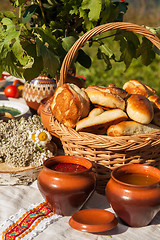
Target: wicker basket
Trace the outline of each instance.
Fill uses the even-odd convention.
[[[149,134],[138,135],[118,137],[112,137],[101,135],[95,135],[90,133],[82,132],[77,132],[73,129],[65,127],[65,126],[52,117],[50,123],[52,129],[60,138],[63,145],[64,151],[66,155],[76,155],[80,156],[85,157],[93,162],[93,166],[97,177],[97,192],[104,194],[106,184],[110,177],[111,170],[121,165],[135,163],[143,163],[155,166],[159,168],[160,166],[160,131],[153,132]],[[65,84],[65,78],[68,70],[75,55],[79,49],[83,46],[86,41],[99,34],[112,30],[123,30],[132,31],[136,33],[140,34],[144,36],[148,39],[160,50],[160,40],[152,33],[146,29],[140,26],[134,24],[121,22],[116,22],[114,23],[110,23],[96,27],[86,33],[78,39],[69,51],[66,56],[63,62],[60,73],[60,78],[59,85]]]

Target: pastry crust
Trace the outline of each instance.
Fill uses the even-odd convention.
[[[151,95],[154,95],[156,92],[157,91],[147,85],[136,80],[131,80],[127,82],[123,85],[123,89],[129,93],[130,94],[136,94],[145,95],[143,96],[147,97]]]
[[[131,119],[137,122],[144,124],[148,124],[152,121],[154,114],[153,107],[151,103],[145,96],[137,94],[132,94],[127,100],[127,102],[126,111],[130,119]]]
[[[115,124],[121,121],[127,120],[128,118],[125,112],[120,109],[114,109],[106,111],[105,111],[101,108],[95,108],[89,113],[88,117],[85,118],[79,121],[76,125],[76,131],[91,132],[89,133],[100,134],[106,134],[106,130],[110,125]]]
[[[106,108],[111,108],[113,109],[118,108],[124,110],[125,108],[125,100],[121,97],[118,95],[111,93],[110,89],[109,88],[93,86],[94,85],[91,85],[85,89],[85,91],[88,95],[89,98],[92,103]]]
[[[157,131],[160,130],[160,127],[153,125],[155,124],[150,124],[146,125],[138,123],[134,121],[123,121],[115,125],[110,126],[107,130],[107,135],[110,136],[116,137],[123,136],[129,136],[139,134],[144,134],[149,133],[153,131]]]
[[[52,113],[58,121],[68,127],[74,128],[76,124],[79,120],[80,119],[87,116],[90,110],[90,101],[87,95],[84,90],[81,89],[77,86],[73,84],[63,84],[63,85],[57,88],[54,94],[53,99],[50,105],[50,108]]]
[[[148,97],[148,98],[153,105],[154,108],[156,108],[160,109],[160,97],[153,95],[151,96]]]

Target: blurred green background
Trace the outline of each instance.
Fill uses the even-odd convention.
[[[100,86],[107,86],[109,83],[113,83],[120,87],[127,81],[132,79],[137,80],[144,82],[157,90],[157,93],[160,97],[160,56],[156,55],[156,59],[148,66],[144,66],[141,61],[141,59],[134,59],[129,68],[125,72],[125,67],[124,63],[118,63],[112,62],[112,69],[108,71],[105,71],[105,63],[101,60],[97,60],[94,57],[94,49],[90,48],[88,51],[92,57],[93,63],[90,69],[85,69],[78,65],[77,68],[78,74],[85,76],[87,80],[86,85],[93,84]],[[128,1],[129,4],[127,13],[125,14],[124,21],[134,23],[139,25],[143,25],[152,27],[156,27],[160,26],[160,1],[141,0],[133,1]],[[118,51],[118,45],[116,46],[115,40],[113,47],[111,40],[107,39],[108,46],[110,46]]]
[[[106,67],[104,62],[102,60],[98,60],[94,54],[94,48],[97,46],[95,45],[89,49],[88,44],[86,44],[84,49],[88,52],[92,59],[92,66],[88,69],[83,68],[80,64],[76,64],[76,70],[77,74],[82,75],[87,78],[86,85],[87,86],[91,84],[94,84],[98,86],[106,86],[110,83],[113,83],[120,87],[122,87],[125,82],[131,79],[135,79],[144,82],[157,90],[157,93],[160,97],[160,56],[157,55],[155,60],[147,67],[142,64],[140,59],[135,59],[127,70],[126,72],[124,63],[118,63],[112,62],[112,69],[108,71],[105,70]],[[124,21],[152,27],[156,27],[160,26],[160,5],[159,1],[155,0],[149,1],[151,0],[129,0],[127,1],[129,4],[127,13],[125,14]],[[0,10],[13,10],[10,4],[9,0],[0,0]],[[118,46],[115,42],[115,40],[113,45],[112,43],[113,39],[105,39],[108,46],[118,53],[119,51]]]

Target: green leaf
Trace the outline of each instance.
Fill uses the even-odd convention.
[[[147,66],[152,62],[155,57],[155,53],[153,49],[153,45],[149,40],[144,37],[143,36],[142,42],[140,46],[137,51],[137,56],[140,56],[141,54],[142,62],[145,66]]]
[[[22,74],[20,70],[15,63],[15,59],[13,54],[10,52],[8,52],[7,56],[4,63],[4,61],[1,63],[5,64],[3,66],[3,71],[5,71],[9,73],[13,76],[18,77],[16,78],[21,78],[22,76]]]
[[[3,65],[1,61],[0,63],[0,77],[2,75],[3,71],[3,66],[1,65]]]
[[[28,43],[24,48],[24,49],[28,54],[30,56],[34,58],[37,58],[36,44],[30,43]]]
[[[11,29],[10,33],[7,34],[4,39],[0,42],[0,46],[1,58],[6,57],[5,53],[9,53],[7,52],[11,51],[11,46],[13,42],[15,42],[16,39],[18,39],[20,33],[19,31],[15,31],[13,28],[13,32]]]
[[[127,7],[128,3],[126,2],[120,2],[118,6],[119,10],[119,14],[116,20],[117,21],[123,21],[123,17],[127,10]]]
[[[32,64],[32,68],[29,68],[25,69],[24,73],[23,75],[26,81],[29,82],[40,74],[44,68],[43,64],[43,60],[42,57],[36,57],[33,66]]]
[[[56,39],[54,35],[53,36],[51,30],[47,27],[46,29],[40,28],[36,28],[35,31],[36,32],[39,34],[43,41],[43,42],[47,42],[51,48],[52,47],[54,49],[58,47],[58,44]]]
[[[21,65],[24,66],[27,64],[28,60],[28,59],[23,48],[22,47],[19,40],[15,41],[15,42],[12,47],[12,50],[15,56]]]
[[[79,8],[80,16],[83,20],[84,18],[84,25],[87,31],[88,30],[89,30],[93,28],[94,26],[93,22],[89,20],[88,14],[84,9],[83,11],[82,7]]]
[[[63,38],[62,41],[62,46],[65,50],[67,53],[76,41],[77,39],[77,38],[73,36],[68,36],[70,37]]]
[[[18,6],[23,6],[24,4],[25,2],[26,4],[26,0],[14,0],[14,4],[15,6],[20,7]],[[13,1],[13,0],[12,0],[12,1]]]
[[[112,11],[111,10],[111,4],[110,0],[105,0],[103,4],[103,9],[101,13],[101,24],[104,24],[108,22],[110,15]]]
[[[136,34],[130,31],[117,31],[116,33],[117,35],[115,36],[115,40],[118,41],[120,40],[120,45],[122,48],[123,44],[125,48],[125,43],[129,42],[128,41],[132,42],[132,44],[136,50],[140,44],[140,42]]]
[[[17,18],[16,17],[16,16],[13,12],[9,11],[4,11],[3,14],[6,18],[13,19]]]
[[[72,15],[75,14],[76,16],[79,12],[79,10],[78,6],[73,6],[69,13]]]
[[[37,50],[38,56],[42,56],[44,67],[48,74],[49,74],[54,77],[59,67],[60,63],[58,56],[56,55],[43,44],[43,42],[41,42],[38,38],[36,43],[37,45]]]
[[[52,5],[44,3],[43,6],[45,8],[48,10],[52,9],[54,7]]]
[[[115,60],[115,56],[111,49],[105,44],[101,42],[101,43],[98,49],[97,55],[98,59],[103,59],[105,61],[106,65],[107,65],[106,70],[110,70],[112,67],[111,61],[110,61],[111,59]]]
[[[55,0],[47,0],[50,5],[54,5],[55,4]]]
[[[22,18],[22,23],[24,24],[30,21],[33,15],[36,11],[38,9],[38,5],[34,4],[30,6],[26,9],[26,10]]]
[[[11,31],[15,30],[15,26],[12,20],[8,18],[3,18],[1,22],[3,22],[1,23],[7,27],[6,31],[8,31],[13,30]]]
[[[100,0],[83,0],[82,5],[82,9],[84,10],[88,9],[86,10],[89,10],[88,16],[90,21],[98,21],[100,14],[102,5],[102,1]]]
[[[115,40],[119,40],[120,42],[120,50],[121,52],[120,61],[124,61],[124,62],[126,66],[126,70],[130,65],[132,61],[133,58],[137,58],[137,56],[136,52],[138,48],[140,43],[138,37],[133,32],[125,31],[118,31],[116,37],[115,35]]]
[[[159,39],[160,37],[160,27],[155,28],[146,26],[146,30],[147,29],[157,36]],[[160,54],[160,49],[158,49],[155,45],[153,48],[154,52],[158,54],[159,56]]]
[[[134,56],[135,56],[135,52],[134,49],[133,44],[132,42],[128,42],[124,49],[123,50],[122,55],[121,53],[120,61],[124,61],[124,62],[126,66],[126,71],[127,69],[130,65]]]
[[[111,49],[106,46],[108,45],[104,44],[101,44],[99,47],[99,48],[103,54],[107,55],[109,58],[113,58],[114,56],[114,55]]]
[[[106,64],[107,68],[106,66],[106,70],[110,70],[112,67],[112,63],[111,65],[110,59],[108,55],[102,51],[101,50],[100,46],[98,49],[97,56],[98,59],[103,59]]]
[[[90,68],[91,64],[91,59],[81,48],[78,52],[78,55],[76,61],[78,61],[82,66],[86,68]]]

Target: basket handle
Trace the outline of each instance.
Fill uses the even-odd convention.
[[[160,50],[160,39],[154,34],[145,28],[141,26],[135,24],[124,22],[112,22],[114,23],[109,23],[102,25],[96,27],[92,29],[87,32],[77,40],[74,44],[70,49],[66,55],[63,61],[60,72],[60,79],[58,85],[61,86],[64,82],[65,84],[65,79],[70,66],[75,55],[78,51],[84,44],[86,42],[95,36],[105,32],[107,31],[116,30],[123,30],[132,31],[136,33],[140,34],[144,36],[148,39]]]

